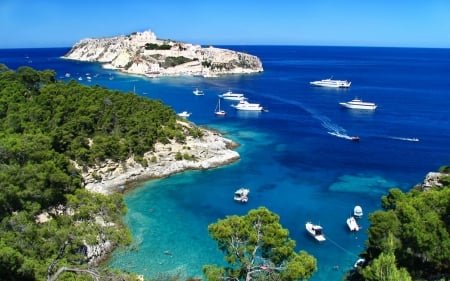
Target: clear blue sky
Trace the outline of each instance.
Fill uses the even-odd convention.
[[[152,30],[160,39],[170,39],[198,44],[227,45],[237,44],[242,45],[261,44],[268,45],[311,45],[424,47],[450,48],[450,0],[262,0],[93,0],[0,0],[0,48],[47,47],[69,47],[81,39],[89,37],[101,37],[128,34],[137,31]]]

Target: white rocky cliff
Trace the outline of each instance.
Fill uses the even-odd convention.
[[[263,72],[262,62],[258,57],[248,54],[225,49],[196,45],[168,40],[158,39],[152,31],[145,31],[114,37],[91,39],[84,39],[74,45],[64,57],[69,59],[102,63],[105,68],[116,69],[128,73],[144,75],[151,77],[163,76],[194,75],[209,77],[213,77],[226,74],[240,74]]]

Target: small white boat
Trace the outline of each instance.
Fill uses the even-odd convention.
[[[214,112],[216,116],[224,116],[226,115],[226,111],[222,110],[220,107],[220,99],[219,99]]]
[[[234,195],[234,199],[235,201],[244,203],[248,202],[248,195],[250,192],[250,190],[246,188],[239,188],[239,189],[235,191]]]
[[[359,218],[363,216],[363,212],[362,207],[357,205],[357,206],[354,207],[354,211],[353,213],[354,217]]]
[[[179,113],[178,112],[178,116],[185,118],[187,118],[191,116],[189,115],[193,114],[186,111],[184,111]]]
[[[347,219],[346,221],[350,231],[359,231],[361,228],[357,223],[355,218],[352,216],[348,218]]]
[[[308,221],[305,225],[305,227],[308,233],[316,239],[317,241],[322,242],[326,240],[326,239],[323,233],[323,228],[319,225],[314,225],[313,223],[309,222]]]
[[[324,87],[339,88],[346,88],[350,87],[351,83],[350,81],[344,80],[334,80],[330,78],[328,79],[324,79],[310,82],[311,85],[316,86]]]
[[[374,110],[378,107],[377,106],[375,103],[369,102],[364,102],[360,99],[356,98],[352,100],[347,102],[340,102],[339,104],[344,107],[346,108],[353,109],[370,110]]]
[[[249,102],[245,100],[242,100],[237,104],[231,106],[235,108],[235,109],[245,111],[263,111],[264,109],[260,104],[256,103],[249,103]]]
[[[201,90],[197,88],[193,91],[193,94],[198,96],[203,95],[204,95],[204,92]]]
[[[239,93],[234,93],[230,90],[218,96],[220,97],[220,98],[228,100],[234,100],[238,101],[245,100],[246,98],[243,94]]]
[[[365,264],[365,259],[361,258],[359,258],[354,264],[354,268],[361,267]]]

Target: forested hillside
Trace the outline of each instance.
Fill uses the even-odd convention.
[[[119,221],[126,209],[121,196],[115,195],[107,197],[85,191],[78,170],[74,169],[73,160],[83,168],[106,159],[123,160],[131,156],[139,157],[145,152],[151,150],[157,141],[166,142],[171,138],[182,142],[185,137],[176,122],[176,115],[173,110],[158,101],[142,98],[131,93],[125,94],[97,86],[89,87],[81,85],[73,80],[67,83],[56,80],[53,70],[37,71],[28,67],[22,67],[14,71],[0,64],[0,274],[2,280],[41,280],[50,279],[59,275],[58,268],[80,269],[76,271],[64,270],[58,280],[72,280],[76,273],[76,280],[90,280],[95,271],[86,271],[94,265],[88,263],[94,257],[88,257],[89,245],[104,244],[113,246],[130,243],[130,235]]]
[[[450,274],[450,167],[446,166],[440,169],[441,175],[438,183],[425,188],[420,185],[405,193],[398,189],[391,189],[388,194],[381,199],[383,209],[369,215],[370,225],[368,232],[368,239],[365,250],[362,255],[366,261],[363,267],[354,272],[348,280],[366,280],[370,281],[389,280],[395,281],[418,280],[449,280]]]

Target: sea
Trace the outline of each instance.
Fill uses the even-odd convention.
[[[98,64],[62,59],[70,48],[0,50],[0,62],[12,69],[27,65],[39,70],[54,69],[59,79],[66,81],[73,79],[87,85],[97,85],[162,101],[176,112],[187,111],[192,113],[188,120],[198,125],[220,130],[224,136],[240,144],[237,150],[242,158],[237,162],[214,169],[184,172],[165,178],[141,183],[124,194],[128,212],[123,219],[132,231],[133,242],[130,247],[116,250],[106,265],[112,268],[137,273],[149,279],[172,275],[203,278],[202,266],[208,264],[224,264],[223,255],[207,231],[208,225],[232,215],[244,215],[250,210],[263,206],[279,215],[281,224],[296,242],[296,251],[305,250],[317,259],[318,269],[310,281],[339,280],[351,269],[365,246],[370,213],[381,209],[381,197],[394,187],[406,191],[422,181],[426,174],[450,163],[450,49],[301,46],[219,46],[259,56],[265,69],[262,73],[206,78],[189,76],[150,78],[104,69]],[[229,113],[224,117],[217,117],[213,113],[218,102],[218,95],[229,90],[244,94],[250,102],[261,103],[266,112],[240,112],[231,107],[234,102],[222,101],[220,106]],[[352,81],[349,89],[322,88],[310,86],[309,81],[331,78]],[[376,111],[348,110],[338,104],[355,98],[378,104]],[[363,228],[357,232],[349,232],[346,222],[356,204],[361,206],[365,215],[357,221]],[[309,221],[322,226],[327,240],[320,244],[305,232],[305,223]],[[232,201],[234,191],[241,187],[250,188],[249,203],[243,204]],[[203,89],[205,96],[195,96],[192,91],[196,88]],[[360,142],[350,140],[350,136],[360,136]]]

